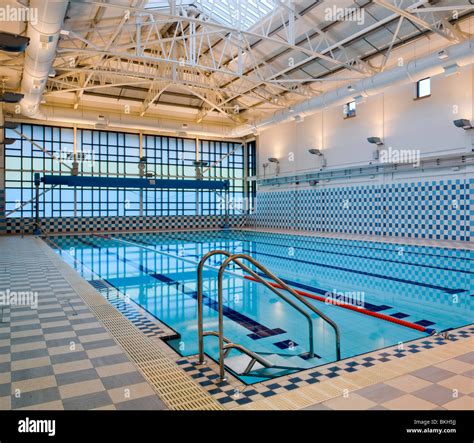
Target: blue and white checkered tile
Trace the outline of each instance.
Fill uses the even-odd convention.
[[[228,381],[220,382],[216,365],[213,361],[204,366],[199,366],[196,362],[196,356],[180,358],[176,363],[217,400],[228,408],[232,408],[290,391],[326,380],[336,378],[348,373],[355,372],[361,369],[378,365],[403,358],[409,355],[414,354],[466,338],[474,335],[474,325],[449,332],[449,337],[434,336],[405,344],[404,349],[396,346],[337,362],[330,363],[323,366],[317,367],[252,385],[244,385],[233,377],[229,377]],[[383,372],[383,365],[379,369]]]
[[[440,181],[401,183],[379,185],[264,192],[257,193],[256,214],[250,220],[252,226],[277,229],[295,229],[315,231],[430,239],[461,241],[470,241],[473,207],[473,180],[456,179]]]
[[[63,218],[59,217],[42,219],[41,224],[44,231],[52,233],[94,232],[109,231],[157,230],[202,229],[212,229],[221,228],[225,221],[224,216],[218,215],[214,216],[165,216],[161,217],[157,216],[131,217],[69,217]],[[12,234],[21,234],[26,229],[25,233],[31,233],[33,219],[29,218],[7,218],[5,233]],[[231,226],[241,226],[245,220],[244,216],[238,215],[229,216],[229,222]]]
[[[134,302],[130,300],[119,291],[104,280],[99,279],[97,280],[89,280],[89,282],[104,298],[130,321],[134,325],[148,337],[174,338],[178,335],[173,331],[163,325],[154,317],[149,314]]]

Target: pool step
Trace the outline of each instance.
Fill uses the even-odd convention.
[[[268,363],[267,367],[257,361],[248,375],[276,375],[274,369],[279,370],[277,372],[292,370],[302,370],[310,368],[314,366],[313,362],[306,360],[304,360],[297,356],[288,356],[288,357],[277,354],[261,354],[261,357]],[[252,359],[252,358],[245,354],[240,354],[233,357],[226,358],[225,365],[231,370],[237,374],[242,375],[246,375],[245,372]]]

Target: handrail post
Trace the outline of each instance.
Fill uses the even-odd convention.
[[[198,341],[199,357],[198,364],[203,365],[206,363],[204,356],[204,347],[203,324],[203,288],[202,273],[203,267],[202,265],[204,261],[204,256],[198,266],[197,291],[198,329]]]
[[[219,361],[220,381],[226,381],[225,373],[224,358],[225,360],[224,351],[224,335],[223,312],[223,274],[225,269],[230,261],[231,257],[228,257],[221,266],[218,276],[218,334]]]
[[[228,256],[232,255],[229,252],[221,250],[215,250],[207,253],[203,256],[198,265],[197,278],[197,292],[198,326],[198,343],[199,357],[198,364],[204,365],[206,363],[204,355],[204,342],[203,319],[203,270],[205,263],[211,256],[220,254]]]

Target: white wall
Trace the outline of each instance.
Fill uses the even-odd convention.
[[[355,118],[344,119],[341,106],[329,108],[305,118],[304,122],[298,123],[293,121],[277,125],[262,132],[258,137],[259,175],[263,176],[262,165],[268,157],[278,157],[280,161],[280,175],[314,171],[319,169],[318,157],[307,153],[308,148],[317,148],[322,150],[327,160],[327,168],[335,168],[350,165],[367,164],[371,161],[375,145],[369,144],[366,139],[370,136],[380,136],[385,142],[385,147],[419,150],[421,155],[442,154],[466,152],[468,148],[474,146],[474,130],[466,131],[455,127],[451,121],[458,118],[474,119],[473,111],[474,69],[472,65],[461,69],[458,74],[447,77],[441,75],[431,78],[432,96],[419,100],[414,100],[415,84],[410,84],[391,88],[357,105],[357,114]],[[266,178],[274,176],[275,167],[271,164],[267,169]]]

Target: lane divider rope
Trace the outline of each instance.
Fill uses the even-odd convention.
[[[322,302],[323,302],[329,305],[335,306],[377,318],[403,326],[409,328],[422,332],[431,334],[435,331],[433,329],[427,328],[417,324],[376,312],[370,311],[364,308],[352,305],[346,304],[341,304],[329,303],[327,298],[296,289],[293,288],[297,294]],[[285,289],[280,285],[273,282],[267,282],[272,286],[278,289]],[[245,279],[256,282],[261,283],[256,279],[249,276],[244,276]]]

